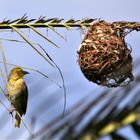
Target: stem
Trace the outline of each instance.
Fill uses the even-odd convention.
[[[92,22],[90,23],[30,23],[26,24],[24,23],[16,24],[18,23],[9,24],[11,23],[7,24],[0,23],[0,29],[12,29],[11,24],[13,27],[20,28],[30,28],[30,26],[37,28],[43,28],[56,27],[60,27],[64,28],[71,27],[80,27],[80,28],[84,27],[88,27],[92,25],[94,23]],[[111,23],[117,28],[126,29],[130,29],[139,31],[140,29],[140,23],[138,22],[129,22],[123,21],[120,21],[116,22]]]
[[[36,24],[32,23],[34,24],[12,24],[13,27],[20,28],[30,28],[30,26],[37,28],[41,28],[45,27],[45,28],[50,26],[53,27],[67,27],[65,26],[74,27],[80,27],[85,26],[86,28],[86,26],[88,27],[92,24],[85,23],[87,24],[83,24],[77,23],[79,24],[75,23],[70,23],[66,24],[64,23],[60,24],[59,22],[59,24],[53,23],[47,23],[49,24],[41,23],[34,23]],[[0,29],[12,29],[11,24],[0,24]]]

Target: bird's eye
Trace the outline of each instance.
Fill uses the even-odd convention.
[[[17,71],[18,75],[22,76],[20,75],[22,75],[22,71],[20,70]]]

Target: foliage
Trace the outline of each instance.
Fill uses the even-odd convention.
[[[118,133],[120,129],[124,127],[129,125],[138,136],[140,136],[140,127],[139,122],[140,116],[139,103],[140,105],[139,93],[139,88],[140,76],[139,73],[136,77],[134,82],[130,85],[122,88],[118,88],[112,92],[110,89],[106,89],[95,98],[93,97],[94,91],[78,102],[70,108],[65,112],[65,107],[64,108],[63,119],[62,115],[52,120],[37,131],[34,132],[30,138],[49,139],[57,138],[62,139],[69,140],[73,139],[78,140],[87,140],[97,139],[104,136],[109,135],[113,140],[118,139],[126,139],[126,137]],[[38,19],[29,19],[25,14],[23,17],[15,20],[3,20],[0,24],[0,30],[2,31],[11,29],[19,35],[23,40],[23,41],[7,39],[1,38],[1,40],[14,41],[12,42],[26,43],[41,57],[51,66],[56,68],[59,72],[61,76],[62,80],[62,85],[55,82],[59,87],[63,89],[65,96],[65,106],[66,104],[66,89],[64,79],[61,70],[50,56],[40,44],[39,41],[37,44],[30,41],[21,31],[21,29],[28,28],[38,35],[43,38],[55,47],[59,48],[59,46],[47,36],[38,30],[38,28],[48,28],[50,29],[63,39],[65,39],[61,34],[56,31],[56,28],[64,28],[68,30],[75,27],[79,29],[88,29],[95,22],[102,22],[102,20],[94,19],[88,19],[78,20],[70,19],[66,21],[62,19],[56,18],[45,19],[45,17],[41,17]],[[126,22],[114,22],[111,24],[121,31],[121,30],[125,30],[127,34],[134,30],[139,31],[140,29],[140,24],[137,22]],[[11,64],[6,61],[5,53],[2,45],[0,45],[1,55],[2,53],[2,59],[1,63],[4,64],[4,72],[0,68],[0,73],[4,84],[6,83],[7,79],[6,79],[8,72],[7,65],[17,66],[15,64]],[[38,70],[34,70],[33,68],[27,68],[27,69],[35,71],[47,78],[49,78],[47,75]],[[135,62],[135,70],[139,70],[140,62]],[[85,124],[81,126],[85,120],[87,116],[91,116]],[[6,123],[7,121],[3,121],[1,125],[1,130]],[[4,89],[0,86],[2,94],[6,95]],[[1,99],[0,102],[8,111],[8,109]],[[42,104],[47,108],[48,104],[46,102]],[[127,102],[122,108],[121,106],[126,100]],[[97,109],[99,110],[95,113],[91,113],[93,111]],[[38,114],[33,115],[37,120]],[[101,107],[97,107],[100,103]],[[134,96],[128,97],[133,94]],[[6,73],[6,78],[4,73]],[[133,90],[137,88],[138,90]]]

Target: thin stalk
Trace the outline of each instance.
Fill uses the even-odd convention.
[[[62,80],[62,85],[64,92],[64,107],[63,111],[62,116],[63,117],[65,113],[66,107],[67,98],[66,97],[67,93],[66,92],[66,88],[64,78],[61,70],[57,64],[55,62],[49,55],[41,45],[38,46],[43,50],[47,57],[51,60],[58,70]]]
[[[41,32],[36,29],[35,28],[35,27],[29,25],[29,26],[32,30],[38,34],[46,40],[58,48],[60,48],[58,45],[53,42],[47,37],[41,33]]]
[[[0,43],[0,49],[2,56],[2,58],[4,63],[3,64],[5,69],[6,75],[7,79],[8,77],[8,72],[6,64],[6,58],[3,46],[2,47],[2,43]]]
[[[24,120],[22,118],[18,111],[16,111],[16,112],[20,118],[24,125],[26,129],[27,129],[31,136],[32,136],[32,132],[31,131]]]
[[[13,30],[19,34],[32,48],[41,56],[52,66],[54,67],[54,66],[42,53],[37,49],[36,48],[23,34],[15,27],[11,26]]]

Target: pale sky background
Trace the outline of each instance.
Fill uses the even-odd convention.
[[[21,17],[26,13],[30,18],[39,18],[39,16],[46,16],[46,18],[56,17],[63,18],[67,20],[71,18],[77,19],[90,18],[100,18],[109,21],[136,21],[140,22],[140,0],[76,0],[67,1],[62,0],[56,1],[58,0],[26,0],[22,1],[16,0],[0,0],[0,22],[4,19],[15,19]],[[48,33],[49,37],[61,47],[60,50],[54,47],[42,39],[38,36],[27,30],[24,32],[33,42],[40,43],[44,46],[46,46],[46,49],[61,69],[64,75],[65,79],[68,97],[67,98],[67,102],[68,106],[73,103],[92,90],[99,92],[105,89],[92,83],[91,83],[86,80],[81,72],[77,62],[77,54],[76,52],[79,46],[82,39],[82,33],[78,30],[74,30],[68,31],[64,29],[62,30],[57,30],[68,39],[65,41],[55,34],[50,32]],[[2,41],[3,45],[5,49],[6,57],[8,62],[24,66],[30,67],[41,70],[47,74],[53,79],[60,82],[60,78],[57,71],[53,69],[41,58],[26,44],[12,43],[13,42]],[[25,117],[28,123],[30,121],[31,111],[35,109],[36,105],[43,99],[39,96],[35,96],[33,101],[31,100],[33,92],[40,92],[44,95],[47,91],[47,96],[54,92],[57,94],[57,90],[59,90],[56,85],[53,84],[49,81],[41,77],[33,72],[32,71],[30,76],[29,74],[25,79],[28,85],[30,94],[29,99],[29,104],[28,111]],[[126,38],[128,43],[131,44],[133,51],[132,53],[134,60],[139,57],[140,33],[138,32],[133,32]],[[6,113],[5,119],[10,120],[4,128],[0,130],[0,138],[6,138],[7,134],[10,137],[16,138],[16,134],[20,134],[20,130],[15,129],[13,135],[11,135],[10,130],[12,130],[12,126],[10,116]],[[15,33],[8,32],[2,33],[0,37],[6,38],[23,40],[19,37]],[[63,107],[63,101],[56,108],[48,113],[48,120],[52,118],[50,116],[55,114],[54,110],[57,109],[58,110],[58,114],[62,113]],[[38,123],[38,127],[43,124],[46,119],[42,117]],[[42,87],[37,84],[41,81],[43,84],[47,84]],[[28,132],[25,132],[23,136],[24,137],[28,136]],[[62,91],[59,91],[58,93],[63,97]],[[2,114],[5,109],[0,111],[0,114]],[[42,32],[46,33],[43,28]],[[32,88],[36,85],[36,89]],[[22,130],[25,128],[22,126]],[[9,105],[5,102],[7,106]],[[107,140],[110,138],[106,138]],[[11,129],[8,131],[6,130]],[[126,131],[129,132],[129,130]]]

